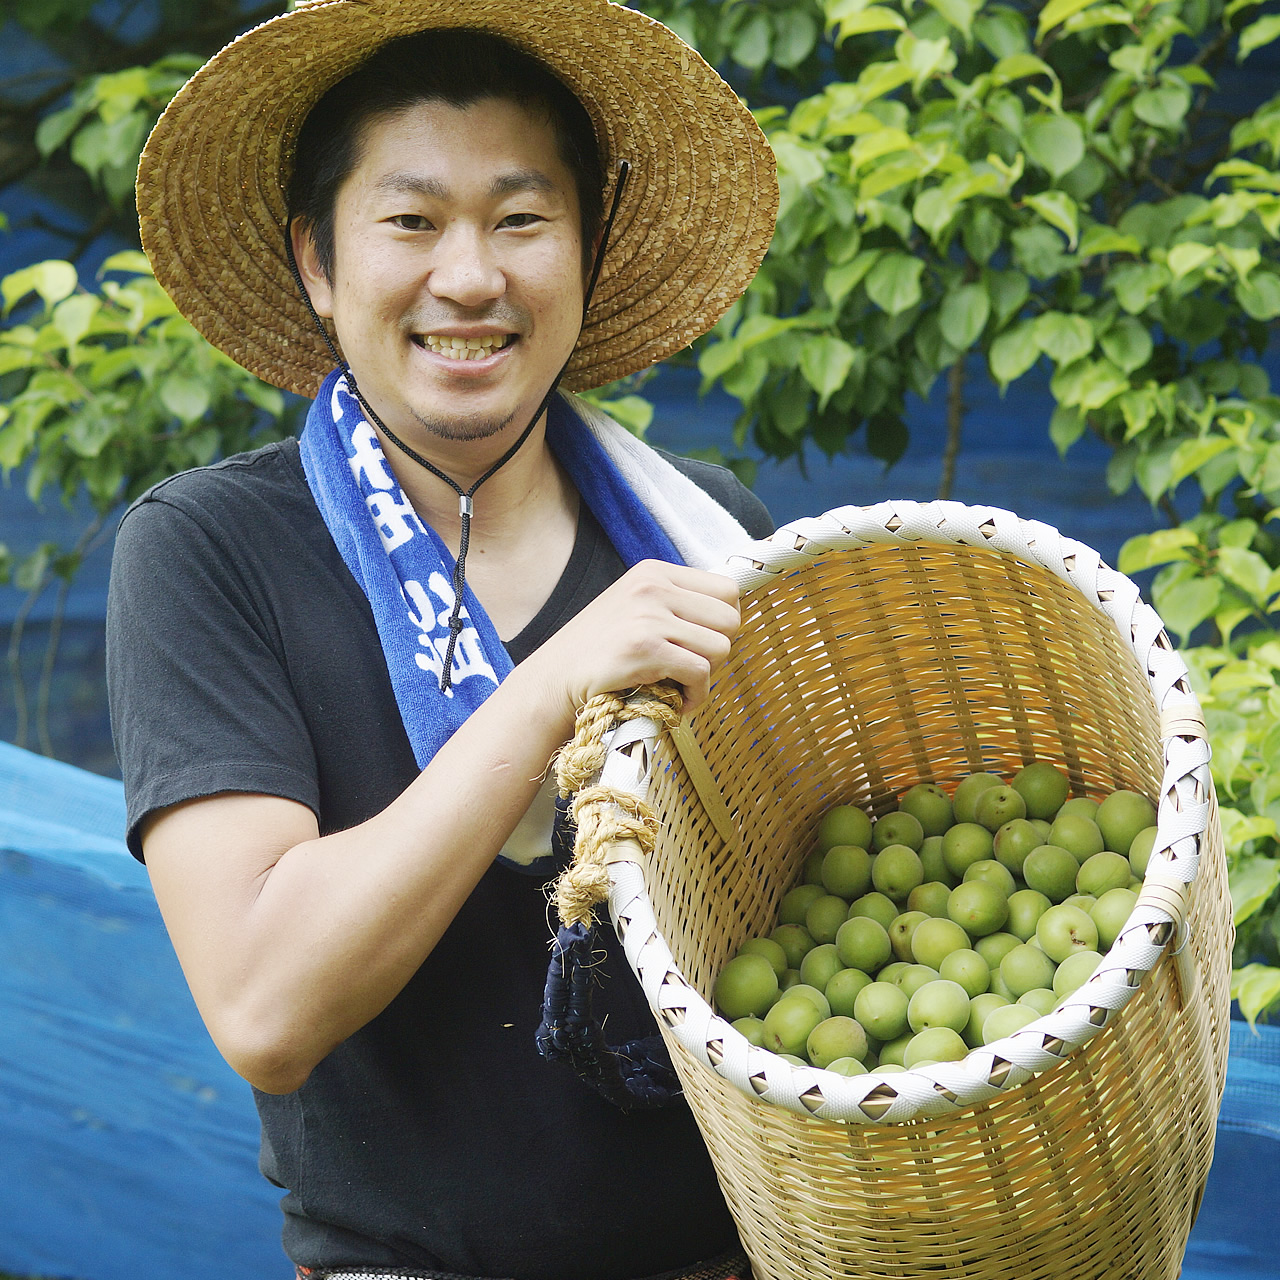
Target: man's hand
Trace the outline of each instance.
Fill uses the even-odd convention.
[[[726,659],[741,622],[738,585],[726,576],[649,559],[634,566],[528,659],[557,690],[572,714],[595,695],[670,680],[682,688],[684,713],[690,713],[706,700],[712,679]]]

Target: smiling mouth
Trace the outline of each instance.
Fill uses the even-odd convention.
[[[415,334],[412,339],[420,347],[449,359],[463,361],[484,359],[512,344],[516,339],[516,334],[497,334],[480,337],[458,337],[430,334]]]

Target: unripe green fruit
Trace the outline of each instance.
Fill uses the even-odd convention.
[[[969,1015],[969,996],[959,984],[942,979],[938,979],[925,984],[910,997],[908,1007],[908,1022],[914,1032],[918,1032],[935,1027],[949,1027],[958,1034],[967,1023]]]
[[[913,1037],[913,1033],[907,1030],[898,1037],[882,1045],[878,1057],[878,1070],[905,1070],[903,1063],[905,1052]]]
[[[919,783],[907,790],[899,800],[899,809],[910,814],[920,822],[925,837],[940,836],[954,821],[951,800],[937,784]]]
[[[852,1017],[857,994],[872,981],[871,975],[859,969],[849,968],[841,970],[831,978],[823,990],[833,1014]]]
[[[891,1041],[905,1032],[908,1024],[907,1020],[908,998],[899,987],[889,983],[873,982],[861,991],[855,1001],[855,1018],[869,1034],[884,1042]],[[886,1044],[880,1055],[883,1062]]]
[[[783,1060],[794,1066],[805,1067],[811,1066],[807,1059],[797,1054],[789,1053],[779,1053],[778,1056]]]
[[[855,900],[851,905],[848,912],[848,918],[867,917],[875,920],[888,930],[899,913],[897,905],[889,898],[881,893],[872,891]]]
[[[871,848],[872,822],[864,811],[854,805],[840,805],[827,810],[819,825],[817,844],[824,853],[836,845],[853,845],[867,849]]]
[[[1075,893],[1068,897],[1061,905],[1075,906],[1089,914],[1096,903],[1097,899],[1094,895],[1086,893]]]
[[[1131,868],[1126,855],[1106,851],[1092,856],[1081,866],[1077,875],[1076,886],[1079,893],[1097,898],[1112,889],[1126,887],[1130,878]]]
[[[910,1000],[921,987],[939,979],[940,975],[939,971],[923,964],[912,964],[897,978],[896,983]]]
[[[943,852],[944,835],[926,836],[919,851],[926,882],[940,882],[952,888],[959,878],[953,874],[947,866]]]
[[[1053,902],[1061,902],[1075,891],[1075,881],[1080,865],[1069,851],[1055,844],[1045,844],[1034,849],[1023,864],[1023,877],[1028,887],[1042,893]]]
[[[1022,1005],[1012,1004],[994,1010],[988,1015],[983,1025],[982,1039],[984,1045],[989,1045],[1010,1035],[1037,1020],[1041,1016],[1033,1009]]]
[[[1109,951],[1127,922],[1137,902],[1138,894],[1127,887],[1111,889],[1101,896],[1089,913],[1098,929],[1099,951]]]
[[[1037,926],[1036,937],[1047,956],[1056,963],[1061,963],[1075,951],[1095,951],[1099,942],[1097,927],[1090,916],[1078,908],[1063,904],[1051,908],[1041,916]]]
[[[853,1057],[843,1057],[827,1063],[825,1069],[839,1075],[850,1077],[868,1073],[868,1069],[864,1063]]]
[[[1009,1006],[1010,1002],[1007,998],[989,991],[974,997],[970,1004],[970,1016],[962,1035],[967,1045],[972,1048],[980,1047],[983,1043],[982,1036],[982,1027],[988,1014],[996,1008]]]
[[[1145,877],[1158,831],[1157,826],[1151,826],[1138,833],[1131,844],[1128,854],[1133,873],[1140,878]]]
[[[1070,956],[1059,965],[1054,977],[1053,989],[1059,1000],[1063,1000],[1082,986],[1092,975],[1103,958],[1095,952],[1080,951]]]
[[[1045,1016],[1057,1007],[1059,997],[1050,989],[1041,987],[1024,993],[1019,998],[1017,1003],[1033,1009],[1041,1016]]]
[[[830,1062],[842,1058],[862,1059],[866,1055],[868,1048],[866,1032],[860,1024],[851,1017],[833,1016],[818,1024],[809,1034],[806,1044],[807,1057],[814,1066],[825,1068]]]
[[[800,973],[798,968],[788,967],[780,977],[779,982],[780,991],[784,993],[800,983]]]
[[[952,890],[948,903],[948,915],[956,923],[960,925],[971,938],[977,938],[1001,930],[1008,916],[1008,901],[999,889],[982,879],[960,884]]]
[[[968,776],[959,783],[952,798],[953,811],[956,823],[976,823],[975,808],[977,799],[981,792],[989,788],[1004,785],[1004,780],[994,773],[980,772]]]
[[[871,917],[850,917],[840,927],[836,935],[835,946],[839,959],[844,965],[871,974],[877,972],[888,960],[893,951],[887,930]]]
[[[873,844],[876,851],[880,852],[894,845],[905,845],[913,851],[918,850],[923,841],[925,835],[921,822],[908,812],[898,811],[886,814],[875,823],[873,829]]]
[[[1104,844],[1102,833],[1095,823],[1085,817],[1060,813],[1052,825],[1047,843],[1063,848],[1072,854],[1078,865],[1082,865],[1088,858],[1103,850]]]
[[[956,982],[965,989],[971,999],[988,991],[990,983],[990,968],[980,954],[974,949],[968,948],[952,952],[943,959],[939,972],[941,978]]]
[[[961,879],[969,866],[976,862],[992,858],[994,847],[993,833],[977,823],[957,823],[942,836],[942,851],[944,863],[951,875],[957,879]]]
[[[765,1026],[762,1019],[752,1016],[748,1016],[734,1020],[731,1025],[745,1037],[752,1046],[765,1048]]]
[[[872,881],[876,891],[884,894],[896,903],[904,903],[911,890],[924,882],[923,867],[918,854],[906,844],[895,843],[887,846],[878,853],[872,862]]]
[[[968,1054],[968,1048],[958,1033],[950,1027],[926,1028],[914,1036],[904,1050],[904,1065],[908,1069],[939,1062],[960,1061]]]
[[[828,893],[850,902],[867,892],[871,884],[872,857],[866,849],[849,845],[839,845],[833,847],[824,855],[820,872],[820,882]]]
[[[929,916],[942,918],[946,918],[946,906],[950,892],[950,885],[937,880],[925,882],[913,889],[907,899],[907,908],[911,911],[922,911]]]
[[[892,982],[900,986],[903,977],[910,969],[914,967],[912,962],[905,962],[895,960],[883,967],[875,977],[879,981]]]
[[[1124,789],[1113,792],[1102,800],[1099,806],[1096,821],[1104,839],[1106,849],[1126,856],[1133,841],[1142,830],[1156,824],[1156,809],[1147,798],[1139,793]]]
[[[832,1012],[824,993],[812,985],[801,982],[794,985],[784,994],[784,998],[806,999],[820,1012],[823,1019],[830,1017]]]
[[[1049,762],[1038,761],[1025,766],[1013,779],[1011,785],[1022,797],[1026,805],[1027,817],[1052,820],[1066,799],[1070,781],[1066,774]]]
[[[1027,944],[1023,944],[1008,953],[1001,963],[999,973],[1001,980],[1015,1000],[1026,992],[1037,988],[1050,986],[1054,975],[1055,964],[1045,953]]]
[[[770,938],[781,946],[786,956],[788,968],[798,970],[805,954],[815,946],[815,941],[803,924],[781,924],[770,934]]]
[[[812,903],[806,912],[804,924],[817,945],[833,943],[840,927],[848,917],[849,905],[845,900],[834,895],[824,894]]]
[[[766,937],[756,937],[745,942],[739,950],[738,955],[755,954],[764,956],[769,962],[780,979],[788,966],[786,954],[782,947],[773,939]]]
[[[950,919],[931,917],[919,923],[912,937],[912,951],[915,960],[936,970],[940,968],[943,959],[952,952],[970,947],[970,939],[962,927]]]
[[[763,1017],[778,998],[778,977],[769,961],[763,956],[748,954],[737,956],[724,965],[713,987],[713,999],[722,1014],[730,1021],[749,1016]]]
[[[972,946],[986,962],[994,975],[998,970],[1000,962],[1009,951],[1020,944],[1021,940],[1007,931],[1002,931],[977,939]]]
[[[1026,816],[1026,805],[1021,795],[1010,786],[989,787],[978,794],[974,807],[975,821],[993,833],[1006,823]]]
[[[1052,904],[1046,895],[1034,889],[1023,889],[1015,892],[1009,896],[1009,916],[1006,926],[1006,930],[1024,942],[1034,936],[1039,918]]]
[[[779,907],[778,920],[780,925],[795,924],[804,926],[806,913],[811,904],[826,895],[826,891],[821,885],[803,884],[790,889],[783,897]]]
[[[1028,854],[1036,847],[1044,842],[1036,825],[1026,819],[1015,819],[1003,825],[994,835],[993,850],[997,861],[1015,875],[1021,875],[1023,864]]]
[[[806,857],[802,869],[801,884],[821,885],[821,870],[825,855],[821,849],[816,849]]]
[[[894,954],[897,959],[911,963],[914,959],[911,943],[915,930],[923,921],[931,918],[920,912],[905,912],[894,919],[888,931]]]
[[[833,975],[845,967],[834,944],[822,944],[814,948],[805,955],[800,966],[801,982],[823,991]]]
[[[962,879],[966,882],[974,880],[984,880],[996,887],[1006,899],[1016,890],[1017,886],[1013,874],[995,859],[987,859],[971,864],[966,870]]]
[[[1064,802],[1058,812],[1058,817],[1067,816],[1082,816],[1094,822],[1099,804],[1093,799],[1086,797],[1075,797]]]
[[[1001,974],[1000,969],[992,969],[990,985],[990,992],[1003,998],[1005,1002],[1011,1004],[1016,1002],[1017,996],[1009,987]]]

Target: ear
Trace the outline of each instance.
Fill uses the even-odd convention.
[[[318,315],[325,318],[333,318],[332,294],[332,285],[320,266],[310,228],[301,217],[295,217],[290,224],[290,235],[296,261],[309,297]]]

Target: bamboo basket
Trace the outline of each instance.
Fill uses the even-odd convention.
[[[653,719],[619,717],[601,736],[603,795],[644,798],[658,821],[653,851],[622,837],[606,846],[610,914],[666,1040],[758,1279],[1174,1280],[1208,1172],[1226,1067],[1232,915],[1203,721],[1180,658],[1134,584],[1056,530],[997,509],[900,502],[840,509],[788,525],[728,563],[742,588],[743,628],[710,699],[688,723],[664,732]],[[792,1064],[751,1045],[707,1004],[716,973],[746,938],[772,929],[782,894],[797,881],[823,811],[835,803],[856,802],[881,815],[917,780],[950,785],[978,769],[1009,775],[1036,758],[1065,768],[1078,796],[1131,787],[1158,802],[1158,838],[1137,907],[1095,975],[1057,1011],[956,1063],[851,1078]]]

